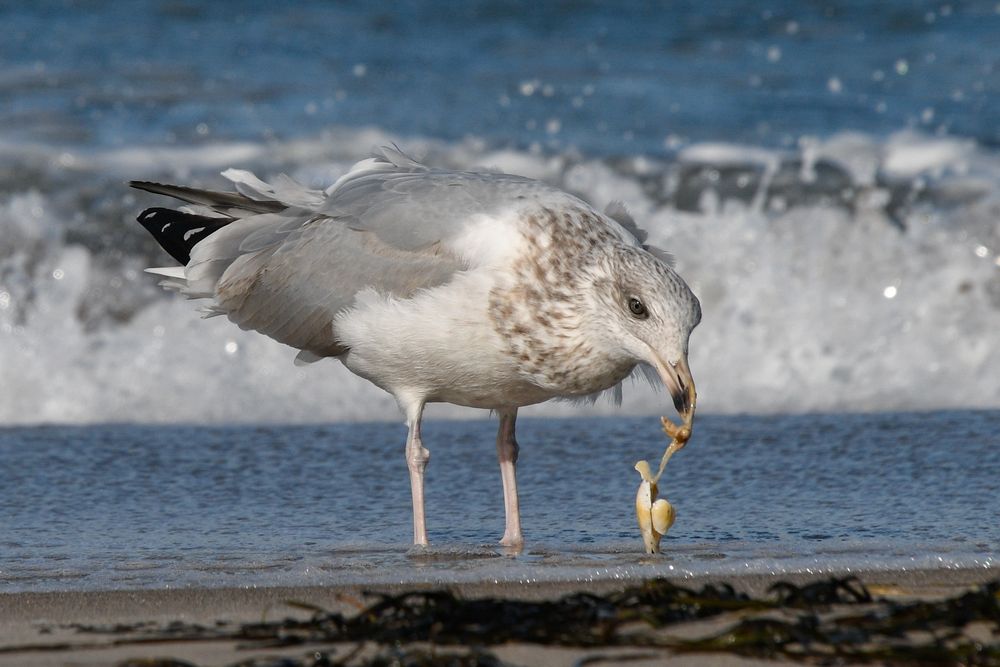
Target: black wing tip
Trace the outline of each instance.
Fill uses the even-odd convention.
[[[181,215],[186,215],[181,212],[161,207],[151,207],[142,211],[136,218],[141,225],[151,232],[155,231],[151,228],[155,225],[159,225],[159,222],[153,222],[153,218],[162,213]]]
[[[190,253],[195,245],[231,222],[232,219],[203,216],[161,207],[154,207],[143,210],[136,219],[156,240],[165,251],[181,264],[186,265],[190,260]]]
[[[169,231],[177,217],[184,214],[177,211],[160,207],[152,207],[144,210],[137,216],[137,220],[144,229],[151,234],[158,243],[168,254],[182,265],[186,265],[190,260],[190,250],[182,241],[183,235]]]
[[[152,232],[149,225],[152,225],[152,219],[157,214],[164,209],[157,207],[151,207],[140,212],[136,219],[143,227]]]

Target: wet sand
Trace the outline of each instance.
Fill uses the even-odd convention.
[[[338,656],[355,647],[322,645],[260,649],[246,648],[246,643],[229,640],[184,640],[183,624],[216,627],[294,618],[306,620],[314,614],[302,604],[352,616],[367,603],[362,586],[330,587],[193,588],[126,591],[19,593],[0,594],[0,666],[113,665],[132,658],[170,657],[199,665],[228,665],[257,656],[283,656],[300,660],[312,651],[333,649]],[[985,582],[1000,579],[1000,567],[993,568],[786,574],[728,577],[723,581],[754,598],[766,596],[770,586],[780,580],[800,585],[829,578],[833,574],[858,576],[874,596],[903,601],[952,597]],[[706,664],[708,656],[713,664],[749,665],[778,663],[722,654],[672,656],[667,650],[636,647],[617,647],[572,649],[523,644],[484,647],[506,664],[572,665],[580,661],[615,662],[629,656],[629,664]],[[447,587],[463,599],[496,598],[544,601],[583,591],[604,595],[640,582],[619,580],[591,582],[546,582],[526,584],[460,584]],[[733,619],[719,618],[674,624],[668,630],[673,637],[696,638],[724,627]],[[374,590],[387,593],[421,590],[437,590],[442,587],[429,584],[422,586],[379,586]],[[676,584],[691,588],[721,581],[716,577],[677,579]],[[157,641],[131,643],[152,629],[157,629]],[[175,624],[177,639],[164,638],[163,630]],[[107,630],[118,626],[114,632],[87,632],[79,626],[92,626]],[[455,651],[455,647],[439,647],[439,652]],[[361,650],[374,652],[375,644]]]

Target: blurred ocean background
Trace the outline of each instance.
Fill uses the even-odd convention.
[[[715,553],[719,539],[750,545],[732,552],[761,568],[771,538],[804,559],[845,542],[858,553],[949,554],[952,562],[988,562],[997,549],[995,445],[1000,444],[1000,8],[998,2],[549,2],[233,2],[44,0],[0,3],[0,449],[5,471],[0,495],[0,585],[33,587],[64,570],[89,572],[83,562],[113,563],[109,542],[124,553],[126,572],[194,548],[209,550],[197,558],[273,563],[313,540],[318,550],[405,542],[409,516],[400,426],[351,424],[400,420],[392,398],[332,362],[293,368],[294,351],[218,318],[202,322],[193,304],[162,292],[142,268],[171,262],[134,220],[139,210],[164,201],[126,188],[129,178],[226,188],[218,172],[232,166],[325,187],[376,146],[393,142],[433,166],[496,168],[549,181],[598,205],[622,199],[656,244],[669,250],[702,302],[705,317],[690,342],[703,429],[667,474],[690,475],[672,546]],[[623,408],[555,403],[529,408],[521,433],[524,461],[558,429],[583,440],[524,477],[524,512],[538,511],[534,532],[548,545],[593,537],[596,550],[633,552],[633,527],[608,511],[630,513],[635,459],[655,456],[663,443],[653,419],[605,418],[583,432],[553,417],[655,414],[669,410],[666,397],[638,384],[627,388]],[[249,506],[272,516],[258,532],[242,533],[231,523],[251,510],[197,499],[205,484],[234,484],[273,454],[257,430],[291,422],[296,440],[277,451],[325,461],[317,470],[284,471],[275,484],[316,489],[311,512],[297,514],[310,528],[269,542],[282,520],[282,495],[265,485]],[[489,512],[502,510],[489,423],[480,411],[436,405],[428,416],[478,418],[465,426],[440,424],[436,451],[464,441],[475,461],[457,481],[489,490]],[[607,469],[619,462],[621,492],[570,515],[579,533],[547,532],[574,489],[573,466]],[[376,515],[393,529],[369,535],[370,513],[332,531],[327,510],[365,507],[372,456],[401,499],[396,514]],[[740,470],[749,464],[801,472],[757,504],[789,503],[773,530],[747,511]],[[162,453],[242,452],[244,464],[219,468],[208,481],[179,461],[145,477],[113,464]],[[879,522],[880,484],[888,475],[898,498],[945,522],[941,531],[921,534],[927,514]],[[871,431],[880,445],[930,458],[897,479],[891,460],[852,465],[853,445],[874,457]],[[170,515],[132,513],[140,496],[175,484],[178,498],[196,499]],[[490,541],[478,517],[453,517],[445,541]],[[201,538],[165,539],[197,516],[208,517]],[[436,473],[457,463],[436,452],[427,490],[433,507]],[[795,525],[824,540],[783,539]],[[333,469],[357,470],[329,490]],[[362,432],[379,447],[347,447]],[[795,457],[772,446],[782,442],[802,449]],[[792,507],[826,507],[803,518]],[[809,472],[834,475],[825,488]],[[134,556],[147,541],[158,554]],[[825,431],[809,424],[853,424]]]

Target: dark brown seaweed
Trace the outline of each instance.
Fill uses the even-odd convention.
[[[318,667],[376,665],[502,665],[486,648],[513,642],[590,650],[633,649],[633,653],[591,654],[580,661],[582,665],[654,655],[716,653],[817,664],[972,665],[1000,666],[1000,580],[951,598],[927,601],[900,601],[874,597],[859,579],[849,576],[800,585],[779,581],[764,598],[752,598],[725,584],[709,584],[695,590],[659,578],[606,595],[577,593],[551,601],[529,601],[492,598],[465,599],[447,591],[371,594],[373,601],[351,617],[300,604],[296,606],[314,611],[312,617],[250,624],[203,626],[177,623],[161,626],[144,623],[104,627],[72,626],[80,633],[109,637],[105,643],[86,647],[205,641],[239,641],[244,649],[281,649],[289,656],[248,659],[231,667]],[[684,623],[719,618],[721,629],[697,639],[682,639]],[[120,667],[188,667],[186,662],[162,659],[126,661]],[[34,650],[55,650],[73,645],[37,645]],[[24,651],[24,646],[0,648],[0,654]]]

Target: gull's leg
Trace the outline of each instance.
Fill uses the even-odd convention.
[[[500,543],[505,546],[518,547],[523,546],[523,538],[521,530],[516,482],[516,462],[518,458],[519,447],[515,438],[515,424],[517,412],[516,408],[509,411],[499,411],[500,422],[497,438],[497,452],[503,487],[505,511],[505,531]]]
[[[428,544],[425,521],[424,498],[424,472],[431,453],[422,446],[420,435],[420,425],[422,416],[423,402],[416,402],[404,408],[407,416],[408,436],[406,446],[406,459],[410,474],[413,513],[414,545],[424,546]]]

